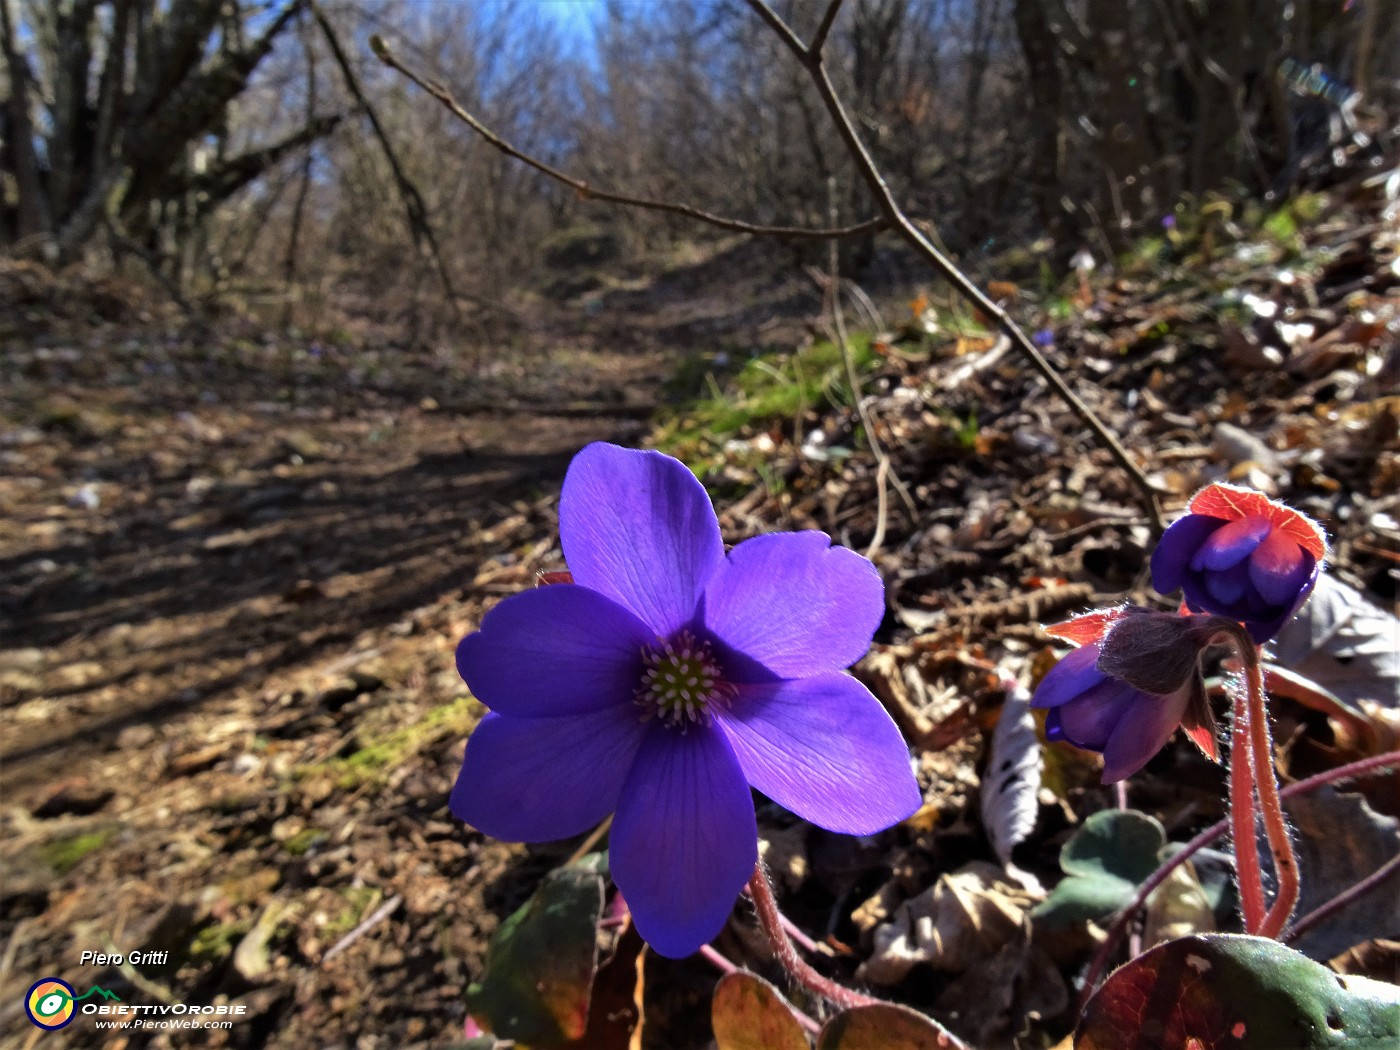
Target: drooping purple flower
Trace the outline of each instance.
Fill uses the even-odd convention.
[[[1254,491],[1215,483],[1198,493],[1189,504],[1189,512],[1166,530],[1151,559],[1153,586],[1164,595],[1181,587],[1188,609],[1224,615],[1244,624],[1257,644],[1266,643],[1297,611],[1314,588],[1327,545],[1319,527],[1307,517]]]
[[[594,443],[577,454],[566,475],[559,507],[561,543],[573,580],[506,598],[457,647],[457,668],[475,696],[491,710],[472,733],[451,800],[453,814],[491,836],[512,841],[548,841],[578,834],[615,812],[610,838],[610,869],[642,936],[663,956],[688,956],[718,933],[757,861],[757,832],[750,785],[815,825],[850,834],[873,834],[911,815],[922,801],[900,733],[877,700],[843,669],[864,655],[884,611],[882,580],[870,562],[816,532],[770,534],[747,540],[725,554],[715,513],[701,484],[681,462],[661,454]]]
[[[1206,696],[1200,660],[1207,649],[1242,634],[1239,625],[1226,618],[1209,615],[1185,615],[1132,607],[1090,613],[1049,629],[1051,633],[1080,644],[1044,676],[1032,699],[1032,707],[1047,709],[1046,738],[1101,753],[1104,758],[1103,783],[1115,783],[1138,771],[1166,744],[1179,724],[1208,757],[1216,758],[1215,724]]]

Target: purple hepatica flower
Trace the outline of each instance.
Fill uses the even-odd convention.
[[[757,832],[750,784],[798,815],[830,831],[872,834],[908,817],[922,803],[905,745],[891,718],[863,685],[841,671],[865,653],[884,610],[882,581],[871,563],[815,531],[754,537],[725,554],[717,520],[704,488],[683,464],[663,454],[594,443],[579,453],[567,472],[559,507],[561,543],[574,582],[543,587],[504,599],[457,648],[457,667],[473,693],[491,710],[472,734],[450,804],[455,815],[489,835],[510,841],[550,841],[581,833],[613,812],[609,867],[643,937],[665,957],[690,955],[720,931],[757,861]]]
[[[1100,643],[1090,643],[1072,651],[1046,675],[1033,697],[1033,707],[1050,708],[1046,723],[1046,737],[1052,741],[1064,740],[1081,748],[1104,754],[1102,780],[1104,784],[1120,781],[1141,769],[1166,743],[1181,722],[1191,696],[1185,687],[1167,695],[1151,695],[1097,669],[1101,648]]]
[[[1320,527],[1306,517],[1254,491],[1222,484],[1212,484],[1191,499],[1189,513],[1168,527],[1151,559],[1153,586],[1164,595],[1180,587],[1190,610],[1215,613],[1243,623],[1257,645],[1266,643],[1296,613],[1313,589],[1327,549]]]
[[[1032,707],[1047,708],[1046,738],[1102,753],[1104,758],[1103,783],[1115,783],[1137,772],[1166,744],[1179,724],[1208,758],[1217,758],[1214,721],[1205,692],[1200,658],[1207,648],[1242,636],[1241,627],[1230,619],[1207,615],[1186,615],[1131,607],[1091,613],[1049,628],[1050,633],[1083,644],[1063,658],[1042,680],[1032,699]]]

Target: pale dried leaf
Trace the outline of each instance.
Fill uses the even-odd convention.
[[[981,787],[981,815],[983,824],[997,857],[1009,865],[1012,849],[1029,834],[1035,825],[1042,768],[1041,746],[1031,710],[1029,692],[1017,684],[1008,694],[992,737],[991,754]]]
[[[914,966],[922,963],[944,972],[959,973],[998,950],[1018,933],[1031,903],[1031,896],[1004,881],[1001,871],[989,863],[973,861],[954,873],[942,875],[934,886],[901,905],[892,921],[876,929],[872,957],[862,966],[858,977],[873,984],[890,985],[900,982]]]
[[[1165,941],[1198,933],[1210,933],[1215,931],[1215,921],[1212,907],[1192,864],[1188,862],[1176,867],[1168,877],[1147,899],[1143,943],[1146,948]]]
[[[1312,596],[1295,618],[1283,627],[1272,647],[1274,660],[1291,671],[1304,676],[1346,701],[1368,699],[1389,707],[1400,707],[1400,619],[1371,603],[1359,592],[1325,573],[1320,576]]]

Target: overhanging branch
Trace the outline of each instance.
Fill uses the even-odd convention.
[[[812,228],[756,224],[723,216],[689,205],[647,198],[592,186],[513,146],[463,107],[444,86],[425,79],[401,63],[380,36],[376,35],[370,38],[371,46],[380,60],[403,75],[433,97],[489,144],[502,153],[573,189],[583,197],[617,205],[678,215],[734,232],[791,239],[826,240],[858,236],[876,231],[888,225],[886,217],[877,217],[851,226]]]

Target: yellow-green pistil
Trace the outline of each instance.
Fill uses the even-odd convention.
[[[642,683],[636,692],[636,703],[643,709],[642,720],[659,717],[679,727],[710,720],[713,706],[727,706],[734,689],[726,682],[707,642],[697,640],[688,632],[683,631],[674,638],[643,651],[644,669]]]

